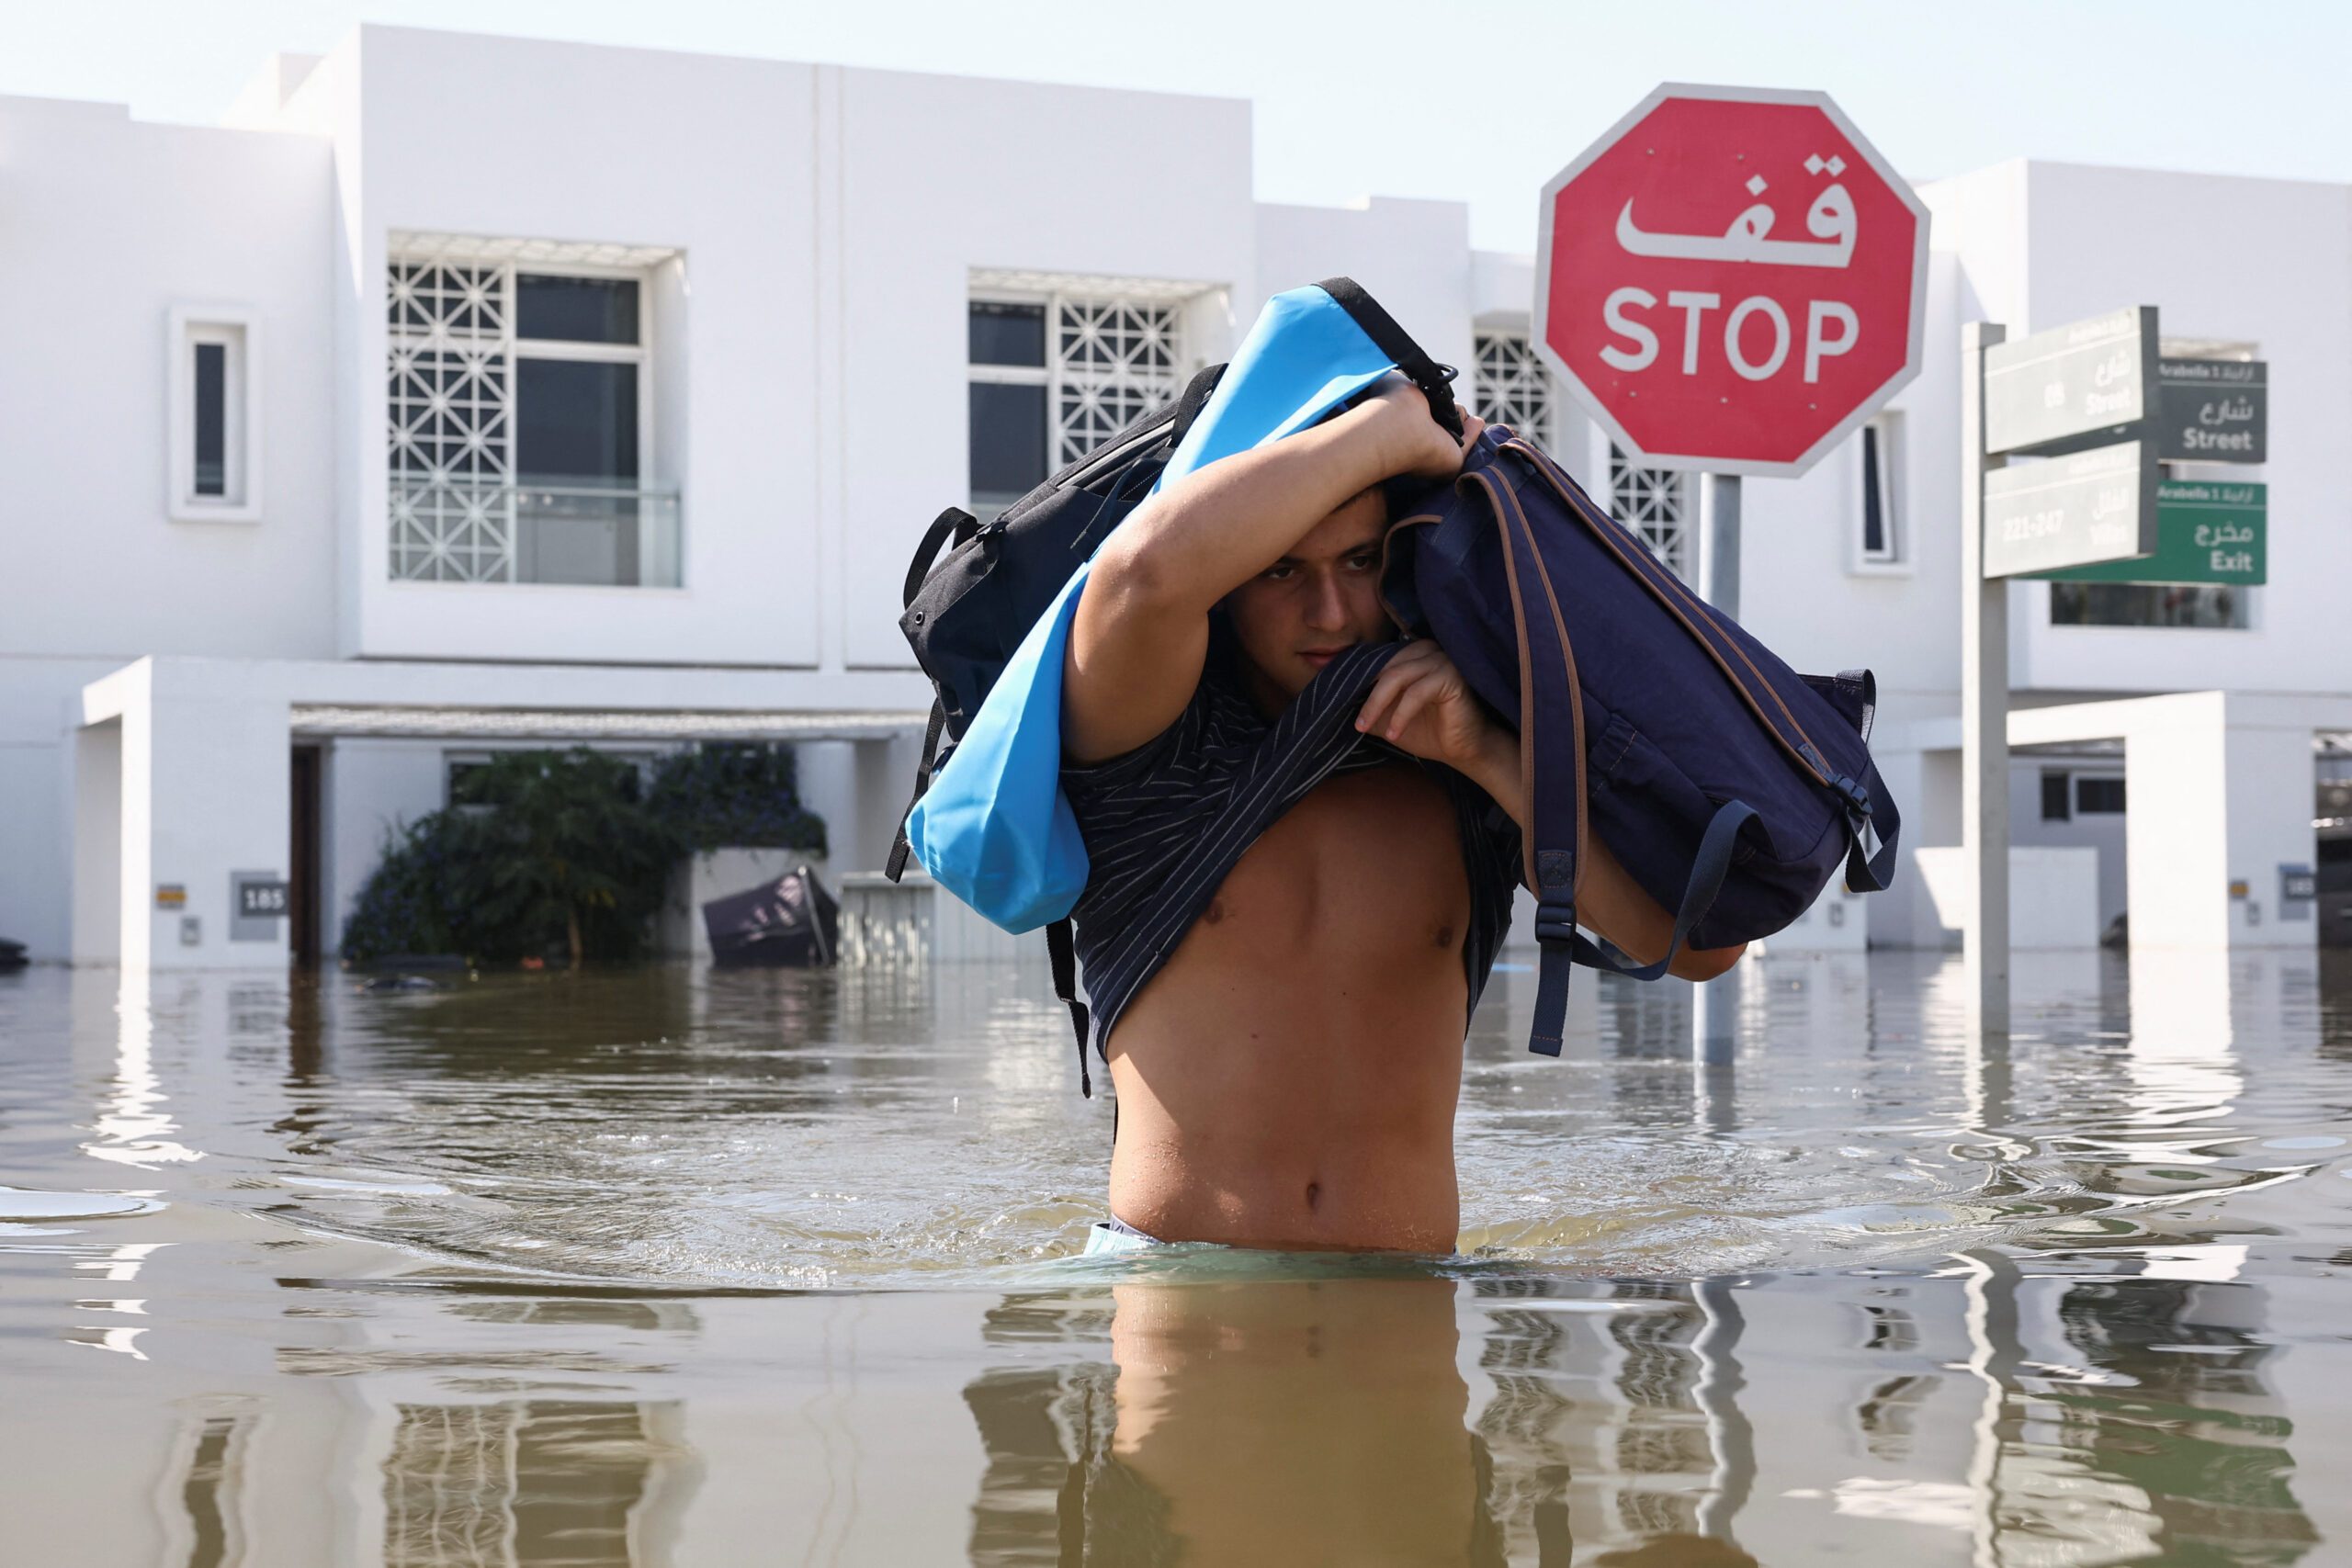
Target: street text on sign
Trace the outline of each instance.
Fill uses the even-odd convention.
[[[1626,452],[1653,466],[1787,477],[1802,472],[1918,370],[1928,220],[1924,208],[1824,94],[1669,85],[1659,88],[1546,186],[1540,219],[1535,334],[1545,359]]]
[[[2154,307],[2134,307],[2075,322],[1988,348],[1984,359],[1984,448],[1991,456],[2027,448],[2052,452],[2107,444],[2147,414],[2156,374],[2157,311]]]
[[[2259,464],[2267,461],[2267,366],[2266,362],[2166,358],[2159,361],[2158,456],[2163,460]]]
[[[2156,548],[2156,466],[2142,442],[2130,441],[2075,454],[2010,465],[1984,475],[1984,575],[1989,579],[2148,555]]]

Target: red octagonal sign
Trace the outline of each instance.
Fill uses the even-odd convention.
[[[1543,355],[1624,449],[1656,467],[1785,477],[1802,473],[1919,370],[1929,215],[1825,93],[1670,85],[1660,86],[1544,189],[1533,327]]]

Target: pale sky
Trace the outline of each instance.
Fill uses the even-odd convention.
[[[1258,198],[1331,205],[1369,194],[1466,200],[1476,246],[1532,252],[1537,194],[1543,182],[1662,80],[1826,89],[1897,169],[1919,179],[2022,157],[2352,183],[2352,6],[2335,1],[2119,0],[1500,0],[1474,8],[1394,0],[1205,0],[1149,6],[1104,0],[839,0],[828,5],[702,0],[0,0],[0,93],[127,103],[138,118],[209,124],[273,51],[322,52],[358,20],[750,56],[1244,97],[1254,101]]]

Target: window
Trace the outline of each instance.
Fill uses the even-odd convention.
[[[2054,581],[2050,584],[2050,619],[2052,626],[2227,628],[2248,627],[2248,590],[2229,585],[2092,583]]]
[[[1476,371],[1474,386],[1475,411],[1481,420],[1506,424],[1543,447],[1551,444],[1551,383],[1544,363],[1525,334],[1510,333],[1478,333],[1474,339]]]
[[[1048,470],[1050,367],[1046,327],[1046,304],[973,299],[968,308],[967,351],[971,372],[969,389],[969,483],[974,512],[984,518],[991,517],[1044,480]]]
[[[393,259],[390,270],[390,573],[396,580],[674,587],[680,581],[676,495],[645,483],[644,457],[651,449],[650,365],[642,274],[630,269],[440,258]]]
[[[2043,769],[2041,774],[2041,817],[2043,821],[2066,821],[2071,819],[2071,774],[2064,769]]]
[[[1900,414],[1885,414],[1864,423],[1857,444],[1860,505],[1857,513],[1859,528],[1855,556],[1857,566],[1863,570],[1898,566],[1905,560],[1905,531],[1902,514],[1900,480],[1902,457]]]
[[[2125,812],[2125,781],[2121,776],[2078,776],[2075,780],[2075,811],[2079,815],[2120,814]]]
[[[492,759],[488,752],[445,753],[445,804],[447,807],[486,812],[491,807],[480,790],[483,773]]]
[[[177,521],[256,522],[260,516],[257,324],[254,312],[241,308],[181,307],[170,311],[167,333],[169,441],[167,514]]]
[[[1645,547],[1675,573],[1688,581],[1690,575],[1690,487],[1684,473],[1638,467],[1612,442],[1610,447],[1611,512],[1616,520],[1636,534]]]
[[[1067,465],[1182,390],[1178,303],[1172,300],[1082,298],[1056,294],[1042,298],[974,297],[967,310],[969,479],[972,511],[985,522]]]

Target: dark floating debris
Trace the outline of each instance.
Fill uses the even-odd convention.
[[[446,988],[441,982],[419,975],[374,976],[357,985],[356,990],[362,993],[436,992]]]

